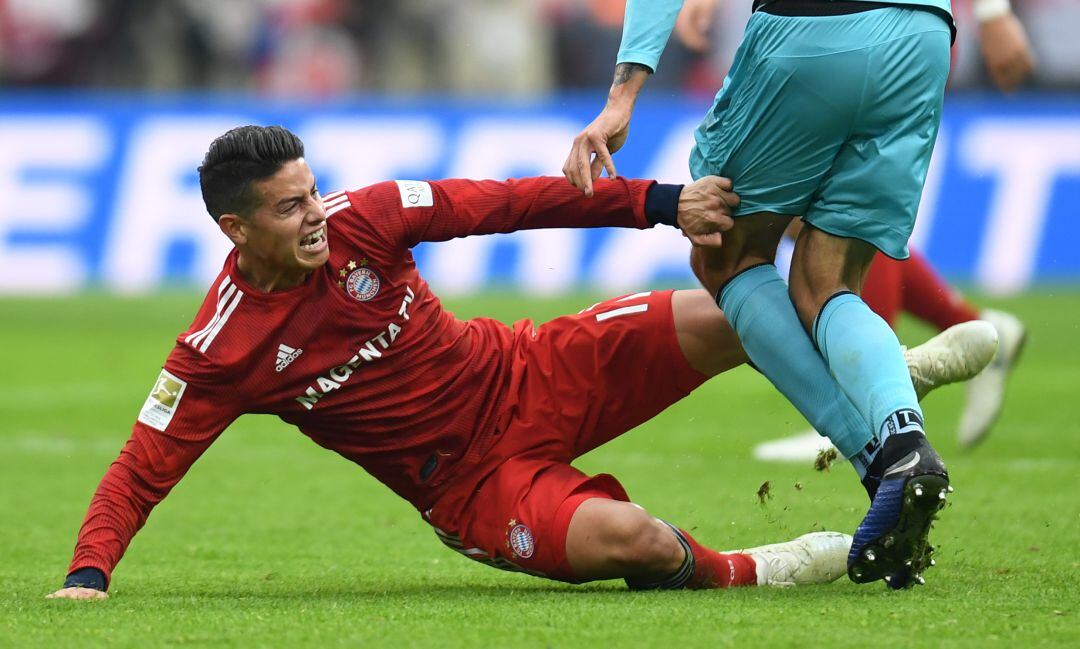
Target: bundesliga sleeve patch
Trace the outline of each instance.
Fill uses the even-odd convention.
[[[396,180],[401,198],[403,208],[420,207],[432,207],[434,203],[432,190],[430,184],[424,181],[402,180]]]
[[[187,385],[186,382],[163,369],[145,402],[138,417],[138,421],[158,430],[164,432],[171,421],[179,405]]]

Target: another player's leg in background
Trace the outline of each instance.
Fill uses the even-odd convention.
[[[700,544],[685,531],[651,516],[640,506],[627,502],[601,498],[590,498],[579,505],[570,522],[566,540],[566,557],[580,581],[623,578],[632,589],[702,589],[757,585],[781,586],[829,583],[844,574],[851,537],[836,532],[819,532],[806,535],[789,542],[756,548],[725,552],[718,552]]]
[[[910,259],[900,261],[879,253],[875,257],[865,280],[861,296],[868,306],[894,328],[901,313],[907,311],[932,325],[941,333],[922,344],[905,350],[905,357],[920,400],[932,389],[958,381],[971,381],[967,388],[968,397],[958,434],[962,447],[984,438],[1002,405],[1005,375],[1010,370],[1023,337],[1023,328],[1013,316],[990,310],[983,312],[984,319],[993,326],[1000,347],[993,363],[980,373],[986,353],[994,354],[995,342],[984,327],[965,324],[981,318],[976,309],[940,277],[921,254],[912,249]],[[765,442],[755,447],[755,457],[765,461],[809,462],[832,445],[811,430],[779,439]],[[801,227],[801,220],[787,230],[787,237],[797,237]]]
[[[962,447],[970,447],[983,440],[1001,413],[1007,378],[1019,357],[1027,333],[1021,321],[1012,314],[992,309],[979,311],[939,276],[927,260],[920,254],[912,249],[910,258],[901,262],[879,254],[871,266],[863,296],[869,306],[893,325],[895,318],[895,294],[899,292],[899,308],[943,331],[962,323],[978,319],[988,322],[996,329],[999,342],[998,352],[991,364],[968,384],[966,401],[957,431],[958,441]]]
[[[878,255],[871,267],[869,281],[877,271],[878,266],[895,265],[898,269],[901,294],[901,309],[929,323],[939,330],[943,330],[960,323],[978,319],[978,311],[936,273],[926,258],[913,249],[908,259],[903,261],[894,260],[883,255]]]
[[[874,259],[865,279],[861,296],[868,306],[893,328],[904,308],[903,263],[885,255],[878,254]],[[915,255],[914,250],[910,254]]]

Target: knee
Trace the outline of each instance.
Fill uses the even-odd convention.
[[[666,524],[651,516],[643,510],[634,514],[622,516],[610,520],[604,535],[610,561],[624,569],[627,575],[655,574],[668,574],[678,569],[684,558],[684,551],[673,532]]]
[[[676,291],[671,299],[678,342],[685,357],[693,369],[709,377],[722,373],[747,361],[746,354],[736,333],[724,313],[704,290]]]
[[[693,273],[700,283],[714,299],[720,289],[734,273],[736,260],[727,256],[720,250],[695,247],[691,249],[690,265]]]

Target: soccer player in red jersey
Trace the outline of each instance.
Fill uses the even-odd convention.
[[[727,180],[710,176],[685,187],[622,179],[597,182],[595,196],[588,200],[562,179],[399,181],[320,196],[299,139],[283,128],[247,126],[231,130],[213,142],[199,173],[206,208],[235,246],[189,329],[178,337],[119,457],[109,468],[90,502],[64,587],[49,597],[84,599],[104,597],[112,571],[151,511],[235,417],[247,412],[274,413],[319,444],[358,464],[416,507],[444,544],[480,562],[569,582],[623,577],[634,588],[709,588],[756,584],[824,583],[844,573],[850,536],[824,531],[785,543],[723,554],[702,546],[683,530],[659,520],[634,505],[612,475],[587,476],[570,465],[571,460],[653,417],[712,376],[745,362],[745,355],[722,313],[704,291],[648,291],[616,298],[536,327],[526,319],[511,327],[485,317],[462,322],[445,311],[416,268],[410,249],[422,241],[546,227],[648,227],[660,223],[681,227],[695,243],[716,245],[738,199]]]

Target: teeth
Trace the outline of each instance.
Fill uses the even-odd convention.
[[[324,233],[324,229],[320,229],[300,241],[300,246],[310,246],[314,245],[318,243],[323,239]]]

